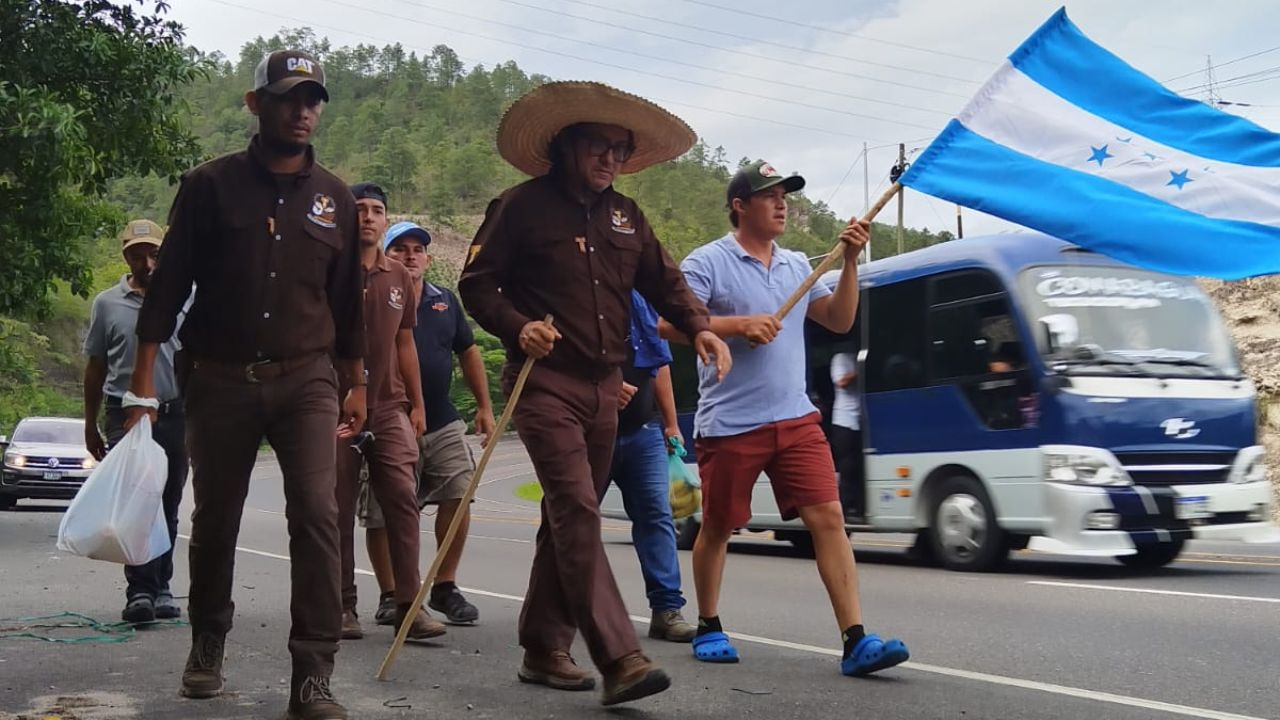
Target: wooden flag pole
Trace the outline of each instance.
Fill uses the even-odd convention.
[[[535,361],[534,357],[526,357],[503,412],[478,462],[469,485],[459,504],[460,511],[456,512],[444,537],[440,544],[428,573],[424,578],[412,604],[410,612],[403,621],[390,648],[379,669],[377,676],[378,680],[386,680],[387,674],[403,646],[412,623],[436,577],[461,525],[461,521],[477,490],[480,480],[489,461],[498,439],[506,430],[529,374]],[[553,325],[553,316],[547,315],[543,321],[548,325]]]
[[[824,274],[834,266],[843,255],[845,246],[844,242],[838,242],[802,284],[793,292],[774,315],[779,321],[783,320],[804,295],[805,296]],[[901,183],[895,182],[876,202],[861,219],[862,222],[871,222],[888,203],[891,199],[901,191],[902,187]]]

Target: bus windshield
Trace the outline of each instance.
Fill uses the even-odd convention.
[[[1213,304],[1194,280],[1131,268],[1084,266],[1042,266],[1023,271],[1020,283],[1030,322],[1041,350],[1052,367],[1077,372],[1199,377],[1210,376],[1240,377],[1240,371],[1232,342]]]

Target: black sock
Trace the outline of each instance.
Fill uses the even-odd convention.
[[[710,618],[699,616],[697,626],[697,636],[702,636],[714,632],[723,632],[719,616],[710,617]]]
[[[443,581],[433,585],[431,592],[432,599],[442,599],[450,594],[457,589],[456,583],[452,581]]]
[[[860,640],[865,636],[864,625],[858,624],[850,627],[842,633],[842,639],[844,651],[844,655],[847,657]]]

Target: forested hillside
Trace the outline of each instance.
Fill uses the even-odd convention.
[[[502,112],[516,97],[550,78],[526,74],[513,61],[492,67],[466,67],[450,47],[439,45],[425,58],[399,47],[335,47],[305,28],[247,42],[236,59],[190,51],[205,63],[206,76],[185,88],[179,101],[207,158],[244,148],[256,122],[244,107],[243,94],[251,86],[253,67],[266,52],[285,47],[304,47],[323,61],[332,100],[325,109],[315,143],[319,160],[348,181],[376,180],[390,192],[393,216],[409,216],[427,226],[435,236],[433,281],[454,286],[464,252],[490,198],[525,178],[498,157],[493,138]],[[21,416],[38,413],[75,414],[79,399],[79,343],[88,316],[88,301],[61,288],[41,318],[0,318],[0,430],[7,430]],[[636,198],[669,251],[678,258],[729,230],[723,192],[733,169],[752,158],[731,158],[706,137],[683,158],[619,180],[618,189]],[[825,205],[798,194],[792,197],[790,228],[780,243],[815,256],[829,249],[843,224]],[[110,184],[109,197],[129,217],[149,217],[164,224],[175,189],[165,178],[126,177]],[[95,249],[94,292],[117,282],[123,270],[113,238],[102,238]],[[951,238],[950,234],[907,230],[906,250]],[[877,224],[874,234],[877,258],[891,253],[895,244],[892,228]],[[492,371],[502,358],[497,342],[482,333],[479,338]],[[465,411],[471,406],[469,396],[458,382],[454,394]]]

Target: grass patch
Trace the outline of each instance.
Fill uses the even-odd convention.
[[[543,491],[538,481],[534,481],[518,485],[513,493],[519,498],[531,502],[540,502],[543,498]]]

